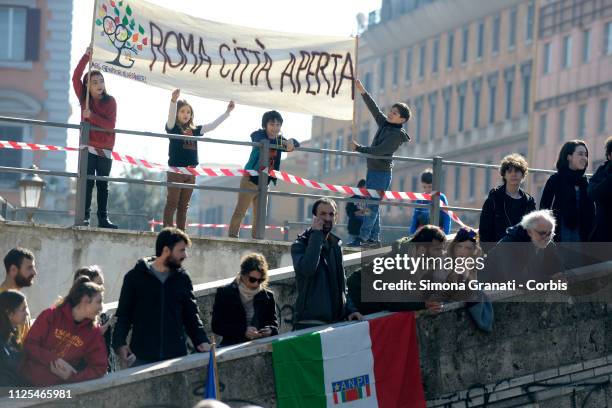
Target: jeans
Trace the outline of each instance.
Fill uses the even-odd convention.
[[[108,181],[92,180],[87,180],[86,188],[85,207],[85,218],[89,219],[90,215],[90,211],[93,189],[95,182],[97,193],[97,214],[101,217],[107,217],[108,188]],[[105,176],[109,176],[113,160],[90,153],[88,153],[87,171],[87,175]]]
[[[367,207],[370,211],[364,218],[360,231],[360,237],[361,241],[367,241],[368,239],[376,241],[380,241],[380,227],[379,204],[368,204]],[[366,188],[381,191],[387,191],[391,185],[392,175],[391,171],[378,171],[368,169],[366,177]],[[379,199],[372,199],[373,200],[381,200]]]
[[[174,213],[176,212],[176,227],[184,231],[185,231],[187,214],[189,204],[193,189],[188,188],[168,187],[167,190],[167,198],[163,216],[163,227],[169,227],[173,226]],[[196,176],[189,174],[190,175],[167,172],[167,181],[172,182],[190,184],[195,184]]]

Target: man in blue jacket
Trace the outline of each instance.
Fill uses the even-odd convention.
[[[279,112],[275,111],[267,111],[262,117],[262,128],[256,131],[251,134],[251,141],[258,143],[268,138],[270,145],[280,146],[280,149],[269,149],[269,162],[267,167],[278,171],[280,167],[282,151],[292,152],[295,147],[299,147],[299,142],[294,139],[286,139],[280,133],[283,121],[283,119]],[[240,192],[238,195],[238,200],[230,222],[229,233],[229,237],[238,238],[241,224],[249,207],[253,205],[252,237],[255,238],[257,224],[256,215],[258,207],[258,176],[252,176],[246,175],[241,178],[240,187],[242,189],[252,190],[252,192]],[[253,146],[249,159],[244,169],[247,170],[260,170],[260,148],[257,146]],[[268,177],[268,182],[273,181],[276,185],[276,178]]]

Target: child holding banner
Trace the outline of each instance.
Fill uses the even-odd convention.
[[[195,137],[200,136],[217,128],[229,115],[235,106],[234,102],[230,101],[225,112],[214,121],[208,124],[196,126],[193,123],[193,107],[185,100],[178,100],[180,89],[176,89],[172,93],[167,121],[165,129],[167,133],[185,136],[193,136],[195,140],[188,140],[170,139],[168,165],[175,167],[189,167],[198,165],[197,141]],[[176,212],[176,227],[185,231],[187,212],[193,189],[167,186],[167,199],[163,216],[164,227],[173,226],[174,213]],[[167,172],[167,181],[176,183],[195,184],[195,175],[189,174],[181,174],[173,172]]]
[[[91,57],[92,50],[89,46],[75,69],[72,79],[73,87],[82,109],[81,116],[81,121],[89,122],[92,126],[107,129],[114,129],[116,118],[116,100],[106,92],[103,74],[97,70],[92,70],[83,76],[83,72]],[[98,227],[115,229],[119,228],[108,219],[107,205],[108,199],[108,181],[96,180]],[[109,176],[112,165],[112,159],[105,157],[101,151],[99,156],[90,152],[88,156],[87,167],[87,175]],[[113,150],[115,141],[115,132],[91,130],[89,134],[89,146],[99,149]],[[87,180],[86,189],[84,225],[89,226],[90,212],[94,180]]]

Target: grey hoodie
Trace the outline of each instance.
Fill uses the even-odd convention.
[[[366,91],[362,96],[367,106],[378,125],[378,129],[370,147],[364,146],[359,146],[356,150],[361,153],[382,156],[392,156],[402,143],[408,143],[410,138],[404,129],[400,126],[389,123],[386,117],[368,93]],[[391,171],[393,164],[392,159],[379,159],[367,158],[367,167],[369,170],[382,171]]]

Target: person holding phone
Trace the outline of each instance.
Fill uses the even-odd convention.
[[[296,283],[298,294],[295,307],[295,322],[292,329],[296,330],[338,322],[344,319],[353,320],[363,320],[362,316],[347,295],[346,277],[343,262],[340,238],[331,232],[337,219],[337,205],[335,201],[329,198],[320,198],[313,203],[312,210],[313,217],[312,226],[299,236],[291,247],[291,252],[296,279]]]
[[[268,265],[264,256],[257,253],[251,253],[241,259],[240,271],[233,282],[217,289],[212,314],[212,330],[217,334],[223,336],[220,346],[226,346],[231,345],[278,334],[278,320],[273,292],[267,289],[268,277]]]

